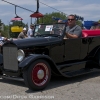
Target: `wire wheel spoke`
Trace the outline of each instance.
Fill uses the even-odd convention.
[[[47,66],[43,63],[39,63],[37,64],[36,64],[32,71],[32,79],[33,83],[39,86],[44,85],[48,79],[49,72]]]

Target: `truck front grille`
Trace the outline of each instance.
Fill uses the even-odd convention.
[[[18,56],[17,51],[17,47],[14,45],[7,45],[3,47],[3,59],[4,69],[15,71],[18,71],[18,67],[17,54]]]

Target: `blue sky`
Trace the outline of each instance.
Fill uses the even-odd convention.
[[[41,12],[43,14],[48,13],[57,12],[57,11],[47,6],[42,4],[43,3],[48,5],[59,10],[60,11],[61,11],[69,15],[70,14],[76,14],[80,16],[84,17],[85,22],[87,20],[91,21],[90,20],[96,21],[100,20],[100,0],[38,0],[41,2],[40,5],[39,12]],[[10,21],[14,16],[15,18],[15,7],[12,5],[5,2],[1,0],[0,1],[0,18],[4,24],[8,25]],[[36,10],[36,0],[5,0],[9,2],[20,6],[26,8],[35,12]],[[17,7],[16,9],[16,13],[21,17],[23,18],[23,22],[25,23],[29,23],[30,25],[30,22],[31,18],[29,17],[32,12],[27,11]],[[34,18],[32,18],[34,24]]]

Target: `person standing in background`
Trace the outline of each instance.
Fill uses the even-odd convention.
[[[34,24],[32,24],[31,23],[30,28],[27,33],[27,35],[28,37],[32,37],[33,36],[34,28]]]
[[[18,35],[18,39],[22,39],[27,37],[27,33],[26,30],[27,32],[26,28],[23,28],[23,31]]]
[[[5,43],[3,42],[7,40],[7,38],[3,37],[1,31],[0,33],[0,46],[1,46]]]

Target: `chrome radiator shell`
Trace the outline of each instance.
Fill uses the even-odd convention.
[[[3,46],[3,65],[4,69],[10,70],[13,71],[18,71],[18,62],[17,57],[18,55],[17,50],[18,52],[17,46],[12,44],[8,44],[8,45]]]

